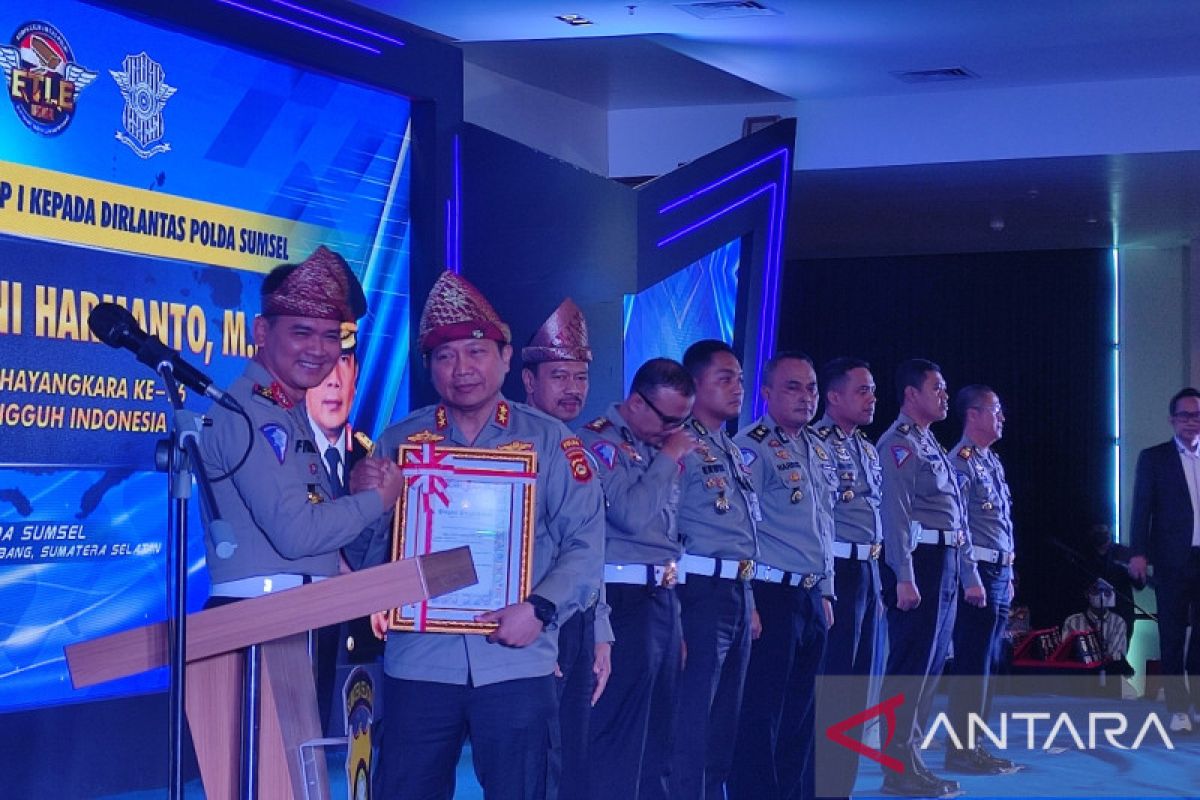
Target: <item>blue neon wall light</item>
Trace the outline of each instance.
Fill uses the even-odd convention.
[[[786,212],[786,194],[790,163],[790,149],[780,148],[736,169],[716,180],[665,204],[657,211],[660,215],[676,210],[726,184],[774,160],[779,159],[780,169],[778,176],[750,190],[719,209],[685,225],[658,240],[657,247],[662,248],[710,224],[761,195],[769,193],[765,263],[763,272],[762,297],[754,375],[761,375],[765,361],[775,349],[778,312],[778,298],[782,259],[783,232]],[[752,414],[755,418],[763,412],[764,401],[759,393],[752,391]]]

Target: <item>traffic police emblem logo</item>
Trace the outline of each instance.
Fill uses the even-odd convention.
[[[109,70],[126,102],[121,119],[125,130],[116,132],[115,137],[141,158],[146,159],[158,154],[170,151],[170,144],[162,141],[164,127],[162,111],[167,101],[178,89],[165,83],[162,66],[143,52],[136,55],[126,55],[122,62],[123,71]]]
[[[44,22],[33,21],[23,24],[14,34],[10,45],[0,45],[0,66],[4,71],[9,97],[18,116],[26,127],[42,136],[56,136],[68,127],[75,114],[77,97],[99,74],[76,63],[71,49],[65,37],[53,26]]]

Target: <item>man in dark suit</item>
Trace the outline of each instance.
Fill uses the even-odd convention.
[[[1192,732],[1193,720],[1188,714],[1190,704],[1195,704],[1200,712],[1200,644],[1194,634],[1185,659],[1184,646],[1189,617],[1200,620],[1200,392],[1190,386],[1177,393],[1170,402],[1170,420],[1174,433],[1172,440],[1141,451],[1137,465],[1131,521],[1131,544],[1130,575],[1136,580],[1144,580],[1149,563],[1154,565],[1155,571],[1162,673],[1166,682],[1166,702],[1171,718],[1169,725],[1171,732]],[[1190,696],[1184,679],[1185,672],[1192,676]]]

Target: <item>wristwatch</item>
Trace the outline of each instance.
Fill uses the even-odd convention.
[[[551,629],[557,620],[557,609],[554,603],[545,598],[535,594],[531,594],[526,598],[526,602],[530,603],[533,607],[536,618],[543,623],[544,628]]]

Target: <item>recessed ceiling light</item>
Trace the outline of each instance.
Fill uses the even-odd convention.
[[[562,14],[555,17],[557,19],[571,26],[583,26],[592,25],[593,22],[579,14]]]

